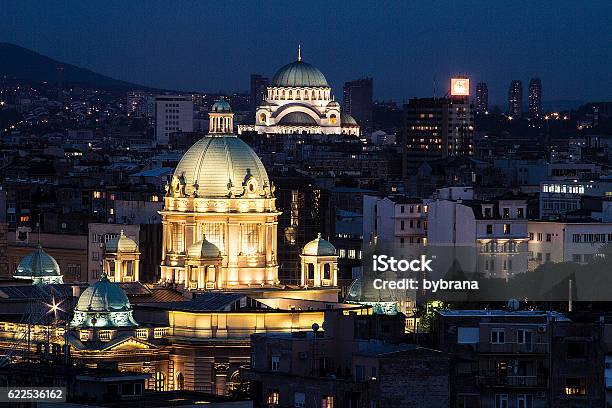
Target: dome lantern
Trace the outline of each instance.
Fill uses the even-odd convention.
[[[317,238],[306,244],[300,256],[301,260],[301,286],[308,287],[337,286],[337,257],[335,247],[328,241],[322,238],[319,232]]]
[[[214,135],[219,134],[224,135],[229,134],[233,134],[233,118],[234,114],[231,110],[230,104],[222,97],[214,103],[209,113],[209,134]]]
[[[120,234],[107,242],[105,246],[104,263],[104,273],[112,282],[128,282],[139,281],[139,268],[140,254],[138,245],[135,241],[124,234],[124,230],[121,230]]]

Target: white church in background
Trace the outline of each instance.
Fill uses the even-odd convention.
[[[352,116],[341,112],[340,104],[334,100],[331,88],[322,72],[314,66],[303,61],[301,57],[301,51],[298,47],[298,56],[297,61],[286,65],[278,70],[267,88],[266,97],[257,108],[254,125],[239,125],[238,134],[249,131],[255,131],[261,134],[343,134],[360,136],[360,127]]]

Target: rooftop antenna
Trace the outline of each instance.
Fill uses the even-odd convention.
[[[38,218],[37,226],[38,232],[38,246],[42,245],[41,244],[41,215],[39,211]]]
[[[301,61],[301,44],[298,44],[298,61]]]

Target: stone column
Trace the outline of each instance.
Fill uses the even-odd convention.
[[[227,236],[228,246],[228,264],[226,280],[233,283],[237,283],[239,279],[238,272],[238,254],[241,249],[241,238],[240,223],[231,220],[228,224],[228,232]]]
[[[139,281],[139,260],[137,257],[133,262],[133,271],[134,279],[135,281]]]
[[[121,276],[122,278],[121,269],[121,261],[117,258],[116,257],[114,261],[115,267],[113,279],[116,282],[121,282]]]

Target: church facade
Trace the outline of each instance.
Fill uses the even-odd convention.
[[[332,90],[325,76],[317,67],[303,61],[301,57],[301,50],[298,49],[298,57],[296,61],[284,66],[277,71],[266,90],[266,97],[259,105],[256,111],[254,124],[242,125],[238,126],[238,133],[249,132],[256,132],[260,134],[341,134],[360,136],[360,129],[356,121],[348,114],[343,113],[340,105],[333,97]]]

